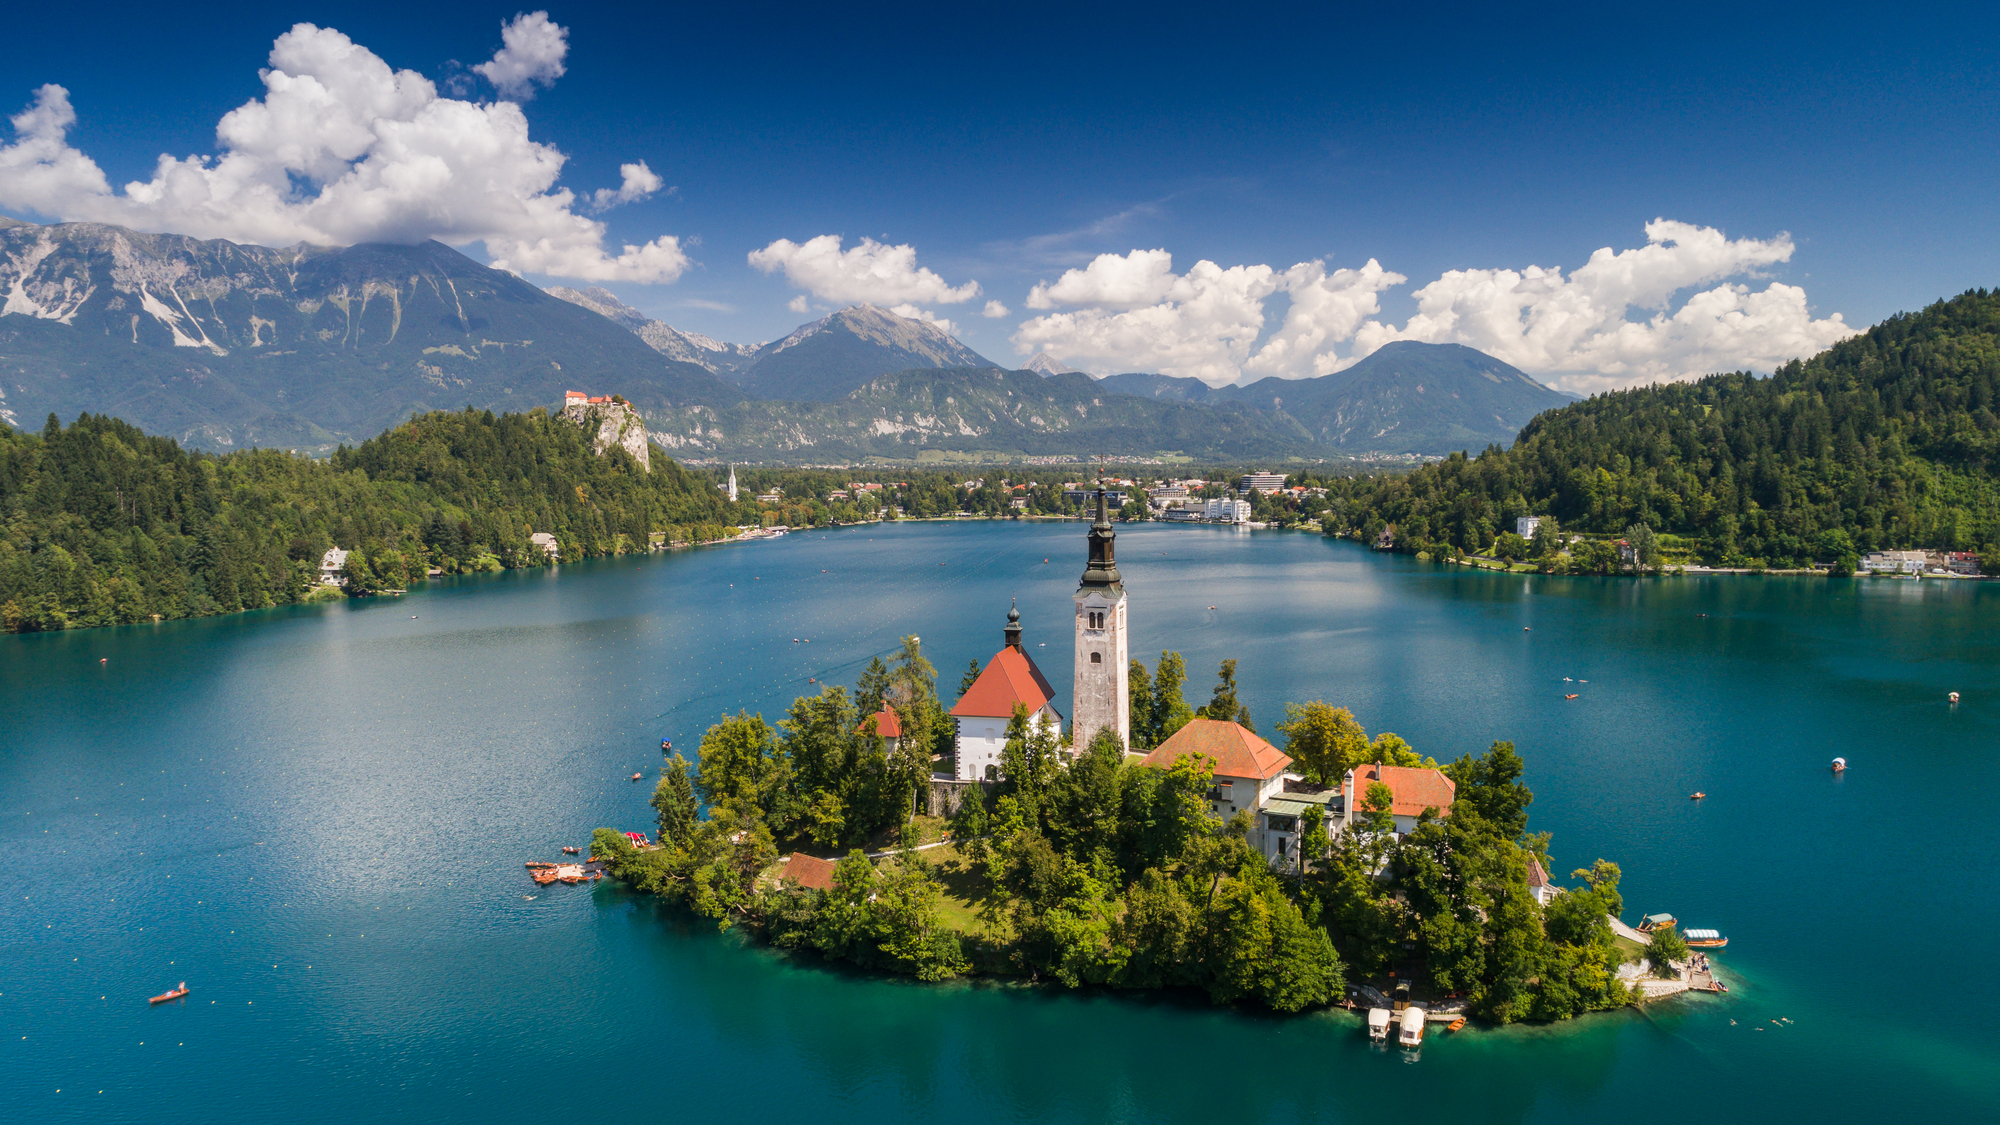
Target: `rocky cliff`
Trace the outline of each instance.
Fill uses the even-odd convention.
[[[651,471],[648,437],[644,424],[638,413],[628,404],[620,402],[571,405],[561,410],[559,417],[590,431],[594,430],[593,453],[601,457],[612,446],[621,447],[647,470]]]

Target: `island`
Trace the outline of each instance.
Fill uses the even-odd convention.
[[[1210,699],[1197,709],[1184,700],[1185,661],[1169,650],[1150,668],[1126,655],[1131,604],[1115,562],[1115,533],[1101,492],[1074,605],[1075,693],[1067,726],[1010,610],[998,653],[968,668],[948,710],[918,636],[906,637],[890,661],[873,660],[854,684],[799,698],[776,724],[744,711],[707,729],[695,765],[671,753],[652,797],[658,835],[598,828],[590,856],[620,882],[726,927],[745,927],[775,946],[930,982],[965,976],[1016,978],[1055,986],[1200,990],[1216,1003],[1258,1005],[1286,1014],[1329,1005],[1420,1007],[1437,1016],[1504,1022],[1560,1020],[1684,988],[1703,964],[1667,924],[1638,940],[1622,928],[1618,865],[1601,858],[1556,886],[1548,832],[1530,833],[1524,760],[1506,740],[1442,766],[1391,732],[1370,737],[1349,710],[1318,700],[1287,706],[1284,750],[1263,739],[1239,696],[1235,661],[1223,661]],[[1654,965],[1673,985],[1640,987]]]

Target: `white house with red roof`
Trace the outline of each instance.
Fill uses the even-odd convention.
[[[883,737],[887,749],[892,752],[899,747],[902,734],[900,717],[892,707],[885,703],[878,712],[864,718],[857,728],[857,733],[865,736],[876,735]]]
[[[1405,767],[1368,763],[1347,772],[1343,783],[1344,813],[1339,827],[1343,829],[1361,821],[1368,815],[1364,806],[1370,789],[1376,783],[1386,785],[1392,794],[1388,811],[1394,816],[1396,834],[1401,835],[1414,831],[1421,816],[1428,810],[1441,817],[1447,815],[1455,798],[1455,784],[1438,769]]]
[[[1059,733],[1063,719],[1053,706],[1053,689],[1022,646],[1019,608],[1010,608],[1003,648],[993,656],[950,713],[956,725],[954,778],[959,781],[996,780],[1001,776],[1002,753],[1007,741],[1007,730],[1017,706],[1027,709],[1031,731],[1050,727]]]
[[[1554,896],[1556,891],[1539,861],[1534,855],[1528,857],[1527,884],[1531,895],[1539,904],[1546,906]]]
[[[1212,762],[1211,812],[1226,821],[1240,812],[1250,812],[1252,819],[1248,842],[1276,866],[1287,869],[1297,866],[1299,842],[1310,806],[1317,806],[1331,834],[1338,814],[1336,794],[1329,792],[1287,792],[1285,771],[1293,760],[1260,737],[1236,722],[1194,718],[1144,758],[1142,765],[1165,770],[1186,757],[1199,756]]]

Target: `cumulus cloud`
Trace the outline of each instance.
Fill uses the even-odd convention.
[[[1371,322],[1355,333],[1361,355],[1395,339],[1464,343],[1535,374],[1552,376],[1567,389],[1587,392],[1742,368],[1769,370],[1791,359],[1811,355],[1857,332],[1838,314],[1814,320],[1802,288],[1775,282],[1758,291],[1743,283],[1726,283],[1691,295],[1675,310],[1671,302],[1681,291],[1740,276],[1756,277],[1761,268],[1790,260],[1795,247],[1787,234],[1767,240],[1726,238],[1721,231],[1658,218],[1645,226],[1647,246],[1621,251],[1602,248],[1566,278],[1558,268],[1452,270],[1415,292],[1419,310],[1402,328]]]
[[[930,310],[906,303],[892,306],[887,310],[898,316],[931,324],[948,334],[955,334],[959,328],[953,321],[938,316]]]
[[[1647,245],[1625,250],[1601,249],[1566,278],[1560,268],[1453,270],[1413,292],[1419,309],[1402,327],[1380,320],[1379,293],[1408,280],[1370,260],[1360,269],[1327,270],[1322,262],[1301,263],[1280,274],[1267,265],[1222,268],[1207,260],[1177,276],[1164,249],[1105,256],[1029,292],[1030,308],[1082,307],[1037,317],[1021,324],[1011,341],[1021,354],[1043,349],[1099,371],[1150,370],[1222,383],[1267,377],[1308,377],[1338,371],[1395,339],[1463,343],[1568,389],[1587,392],[1742,368],[1768,370],[1792,358],[1810,355],[1856,332],[1838,314],[1815,320],[1801,288],[1772,281],[1760,290],[1734,278],[1758,279],[1760,270],[1789,260],[1795,248],[1789,237],[1730,239],[1717,229],[1661,219],[1645,225]],[[1283,320],[1266,335],[1265,302],[1280,294],[1289,301]]]
[[[799,244],[782,238],[748,254],[749,264],[767,274],[782,271],[791,284],[820,299],[845,305],[863,303],[884,306],[964,303],[980,295],[981,289],[976,280],[954,287],[929,268],[917,266],[914,246],[884,244],[865,237],[853,248],[845,249],[840,235],[821,235]]]
[[[514,101],[481,104],[440,96],[434,84],[414,71],[398,71],[338,31],[300,23],[276,39],[262,76],[266,94],[227,113],[217,125],[220,156],[160,157],[152,178],[114,190],[98,164],[66,141],[77,117],[62,86],[44,85],[26,110],[12,118],[16,140],[0,149],[0,204],[65,221],[88,221],[267,245],[440,241],[461,246],[480,241],[497,268],[596,281],[670,282],[690,265],[678,239],[669,236],[607,252],[605,225],[576,213],[577,196],[556,184],[566,157],[554,147],[531,141],[525,116]],[[657,189],[658,178],[643,163],[625,168],[624,183],[610,198]],[[519,56],[503,74],[552,74],[545,49],[540,71]],[[505,50],[529,51],[513,37]]]
[[[544,10],[520,15],[502,26],[503,47],[489,61],[470,68],[490,81],[503,97],[515,100],[532,98],[536,85],[547,87],[565,73],[564,59],[567,53],[567,29],[555,24]]]
[[[983,309],[981,315],[989,319],[1006,317],[1011,314],[1009,308],[999,300],[988,300]]]
[[[664,185],[664,180],[650,169],[644,161],[620,165],[622,181],[619,189],[598,189],[591,197],[591,210],[600,212],[619,205],[642,200],[659,191]]]
[[[1036,317],[1020,325],[1011,341],[1022,355],[1041,349],[1101,372],[1144,370],[1197,378],[1220,386],[1249,374],[1294,377],[1327,373],[1340,365],[1329,345],[1352,336],[1369,314],[1379,311],[1376,293],[1406,280],[1370,260],[1362,269],[1327,271],[1321,262],[1300,263],[1281,273],[1266,264],[1225,268],[1203,259],[1185,274],[1174,274],[1169,252],[1155,249],[1100,256],[1082,270],[1069,270],[1054,284],[1035,286],[1026,302],[1033,308],[1075,303],[1089,307]],[[1266,326],[1265,301],[1282,291],[1292,304],[1279,328],[1259,347]]]
[[[806,315],[812,311],[809,298],[804,294],[798,294],[788,302],[786,307],[793,312]]]

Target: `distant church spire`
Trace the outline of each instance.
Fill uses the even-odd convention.
[[[728,500],[732,503],[738,502],[738,487],[735,469],[732,463],[730,467],[727,489]]]
[[[1004,631],[1005,647],[1025,652],[1022,646],[1022,630],[1017,602],[1010,600],[1010,610],[1007,616],[1007,624]]]

